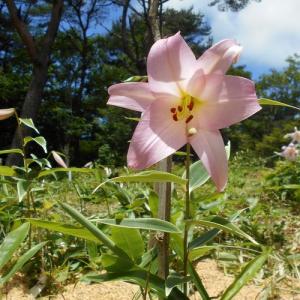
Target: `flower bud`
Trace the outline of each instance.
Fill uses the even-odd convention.
[[[7,109],[0,109],[0,120],[4,120],[8,118],[14,114],[15,113],[15,109],[13,108],[9,108]]]

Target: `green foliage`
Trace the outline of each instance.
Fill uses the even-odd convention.
[[[246,265],[241,273],[235,280],[226,290],[224,294],[222,295],[221,300],[228,300],[232,299],[247,282],[252,279],[259,270],[260,270],[270,254],[270,251],[266,251],[251,261]]]
[[[0,246],[0,270],[13,259],[13,257],[19,249],[26,238],[28,234],[30,227],[29,223],[24,223],[19,227],[8,234],[3,241]],[[24,264],[28,262],[47,242],[43,242],[34,246],[18,258],[14,264],[3,274],[1,274],[0,279],[0,288],[2,288],[5,283],[9,281],[10,278],[22,268]]]
[[[300,182],[300,170],[299,166],[300,166],[298,161],[294,162],[284,161],[279,160],[275,165],[275,168],[266,173],[266,180],[264,186],[267,192],[277,195],[276,199],[284,200],[300,202],[300,190],[299,186]]]

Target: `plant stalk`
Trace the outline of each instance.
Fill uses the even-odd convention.
[[[188,227],[186,223],[186,221],[190,219],[190,156],[191,148],[189,142],[186,147],[186,161],[185,165],[186,171],[186,178],[187,182],[186,183],[185,204],[185,211],[184,218],[185,222],[184,237],[184,246],[183,244],[184,251],[183,272],[184,277],[188,276],[187,275],[188,254]],[[188,295],[188,282],[184,283],[184,293],[187,297]]]

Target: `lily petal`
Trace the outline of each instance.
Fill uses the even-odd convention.
[[[14,114],[15,113],[15,109],[13,108],[9,108],[7,109],[0,109],[0,120],[4,120],[8,118]]]
[[[125,108],[132,110],[143,112],[155,99],[155,98],[151,91],[150,91],[148,83],[134,82],[129,83],[123,83],[112,85],[108,90],[110,97],[107,104]]]
[[[199,121],[200,128],[213,129],[219,129],[224,128],[241,121],[249,117],[259,111],[261,107],[258,102],[253,81],[237,76],[225,76],[212,74],[205,76],[205,84],[204,88],[198,97],[204,102],[199,109],[196,117]]]
[[[190,139],[190,143],[197,154],[216,185],[218,191],[223,191],[225,187],[227,182],[228,166],[225,148],[222,136],[218,130],[215,131],[199,130],[196,135],[192,136]]]
[[[192,51],[179,33],[178,33],[168,38],[159,40],[155,43],[150,50],[147,62],[147,69],[149,85],[152,91],[158,93],[166,93],[178,96],[181,94],[179,82],[188,78],[193,74],[196,66],[196,59]]]
[[[170,99],[160,99],[152,104],[150,108],[145,111],[140,122],[139,123],[136,128],[131,141],[127,157],[128,166],[135,169],[144,169],[156,163],[172,154],[182,147],[187,141],[184,120],[175,122],[172,118],[172,114],[170,112]]]
[[[203,53],[203,55],[198,59],[197,64],[198,68],[203,69],[204,73],[207,74],[216,73],[221,74],[225,74],[233,63],[236,63],[243,48],[237,44],[234,40],[229,39],[225,39],[214,45]]]

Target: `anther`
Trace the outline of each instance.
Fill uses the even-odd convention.
[[[185,123],[189,123],[193,118],[193,115],[191,115],[186,119]]]
[[[175,121],[179,121],[178,120],[177,114],[174,114],[173,116],[173,120]]]
[[[178,106],[178,111],[181,112],[182,112],[183,108],[182,106]]]
[[[175,109],[174,107],[170,109],[171,113],[175,113],[176,111],[176,107]]]
[[[192,110],[194,106],[194,102],[192,100],[187,106],[190,111],[192,111]]]

